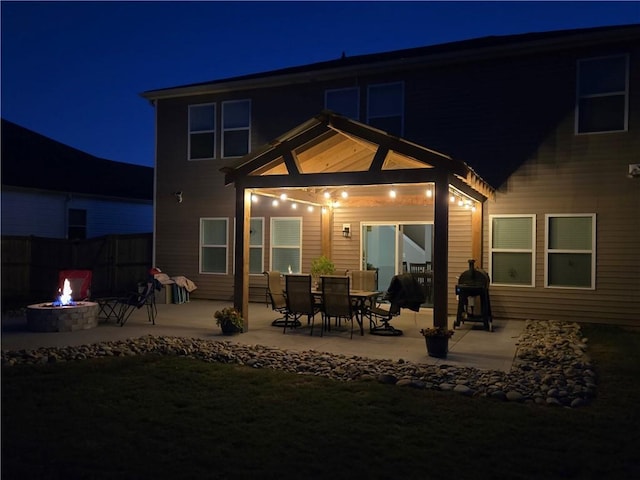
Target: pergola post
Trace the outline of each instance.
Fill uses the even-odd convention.
[[[433,314],[434,326],[448,328],[448,238],[449,216],[449,185],[447,172],[440,171],[437,177],[435,184],[434,221],[433,294]]]
[[[324,256],[330,259],[332,258],[332,242],[331,242],[333,223],[333,210],[329,208],[321,208],[321,251]]]
[[[471,258],[476,260],[476,267],[479,268],[486,269],[483,263],[482,246],[482,240],[483,202],[477,202],[476,210],[471,213],[471,225],[472,243],[471,250],[472,254]]]
[[[235,263],[234,286],[233,295],[234,307],[241,312],[244,320],[244,331],[249,331],[249,261],[251,204],[251,191],[236,183],[235,210],[235,242],[234,255]]]

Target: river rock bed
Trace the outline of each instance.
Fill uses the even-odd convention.
[[[239,344],[228,341],[216,341],[192,338],[147,335],[136,339],[95,343],[90,345],[40,348],[33,350],[1,351],[2,367],[24,364],[50,364],[98,357],[143,355],[148,354],[184,356],[210,362],[234,363],[256,368],[278,369],[293,373],[321,376],[343,381],[369,380],[405,387],[456,392],[468,396],[489,397],[505,401],[569,407],[575,408],[588,404],[596,392],[596,376],[587,354],[587,339],[582,337],[579,325],[575,323],[544,321],[528,321],[517,343],[516,359],[510,372],[480,369],[442,364],[434,365],[324,353],[313,350],[296,352],[268,346]]]

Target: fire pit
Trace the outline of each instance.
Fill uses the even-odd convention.
[[[98,326],[98,314],[99,308],[98,303],[92,302],[78,302],[73,305],[55,306],[51,303],[35,304],[27,306],[27,326],[30,331],[39,332],[66,332],[92,328]]]
[[[65,278],[63,292],[56,301],[49,303],[35,304],[27,306],[27,326],[30,331],[41,332],[66,332],[92,328],[97,327],[99,307],[98,303],[86,301],[84,302],[74,302],[72,299],[72,292],[70,286],[69,281]]]

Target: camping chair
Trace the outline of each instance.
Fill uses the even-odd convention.
[[[157,308],[155,300],[155,286],[156,281],[152,280],[145,283],[139,284],[139,291],[130,293],[127,297],[118,299],[115,307],[117,318],[117,322],[123,327],[134,310],[146,307],[148,319],[149,322],[155,325],[155,319],[157,315]]]
[[[272,321],[272,326],[283,327],[286,321],[287,321],[285,317],[287,310],[286,298],[282,287],[280,271],[266,271],[262,273],[267,277],[267,294],[271,303],[272,310],[273,310],[283,315],[282,317]]]
[[[378,335],[396,336],[403,335],[402,331],[393,327],[389,323],[393,317],[399,315],[402,307],[418,312],[421,304],[425,302],[425,295],[423,287],[412,273],[404,273],[406,274],[395,275],[392,279],[385,295],[385,299],[390,302],[390,307],[388,310],[379,306],[373,306],[367,311],[370,321],[370,333]]]
[[[61,270],[58,277],[59,291],[63,292],[64,282],[66,278],[69,282],[72,292],[71,296],[73,301],[88,301],[91,295],[92,270]]]
[[[330,329],[331,318],[335,318],[337,324],[342,319],[351,321],[351,333],[350,338],[353,338],[353,322],[355,313],[353,303],[350,294],[350,278],[347,276],[321,276],[323,305],[323,317],[326,322],[328,329]]]
[[[421,286],[424,291],[425,295],[425,299],[430,301],[431,297],[432,283],[432,275],[431,262],[427,262],[423,263],[410,263],[410,272],[418,282]]]
[[[299,318],[306,315],[309,323],[311,323],[311,336],[313,333],[313,328],[316,314],[319,310],[319,306],[315,302],[314,296],[311,290],[311,275],[292,274],[285,276],[286,293],[286,309],[283,327],[283,333],[286,333],[286,327],[291,326],[296,327],[300,325]]]

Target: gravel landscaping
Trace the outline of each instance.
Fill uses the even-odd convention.
[[[343,381],[370,380],[405,387],[458,392],[463,395],[495,398],[503,401],[531,403],[574,408],[587,405],[596,394],[596,376],[587,354],[587,339],[582,337],[579,325],[575,323],[543,321],[528,321],[518,341],[516,357],[510,372],[441,365],[432,365],[331,354],[315,351],[295,352],[259,345],[243,345],[225,341],[216,341],[190,338],[147,335],[133,340],[104,342],[88,345],[1,352],[2,367],[24,364],[49,364],[97,357],[154,354],[183,356],[210,362],[235,363],[252,367],[278,369],[294,373],[327,377]]]

